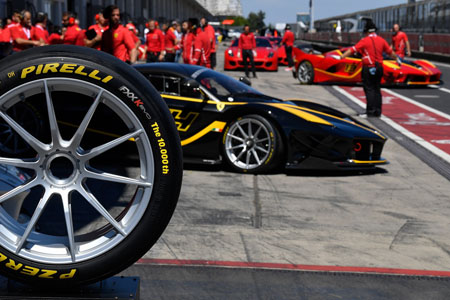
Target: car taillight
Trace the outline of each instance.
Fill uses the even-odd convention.
[[[358,143],[355,143],[353,150],[356,152],[358,152],[362,150],[362,146],[361,143],[357,142]]]

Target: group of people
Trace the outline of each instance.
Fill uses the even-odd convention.
[[[181,57],[184,63],[193,64],[214,68],[216,64],[216,43],[215,30],[204,17],[199,21],[195,19],[190,19],[180,24],[174,20],[169,27],[164,24],[161,29],[157,21],[151,20],[146,24],[145,37],[143,43],[139,38],[135,25],[131,22],[125,25],[121,23],[120,9],[114,5],[110,5],[95,16],[96,23],[85,30],[80,28],[79,23],[75,15],[70,12],[63,13],[61,31],[50,34],[47,27],[47,15],[41,12],[37,13],[33,23],[30,11],[14,12],[12,16],[4,20],[4,24],[0,24],[0,43],[1,49],[0,58],[14,52],[18,52],[33,47],[56,44],[65,44],[89,47],[109,53],[123,61],[135,64],[141,51],[141,57],[146,57],[147,62],[163,61],[168,62],[178,62]]]

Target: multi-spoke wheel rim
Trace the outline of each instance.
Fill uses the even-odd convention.
[[[235,166],[241,169],[250,170],[259,167],[265,163],[269,157],[272,146],[272,142],[269,131],[265,124],[256,119],[250,118],[244,118],[233,123],[227,133],[225,141],[225,151],[228,158],[232,163]]]
[[[150,142],[140,121],[128,106],[113,94],[99,86],[83,81],[67,78],[49,78],[26,83],[17,87],[0,97],[0,117],[37,152],[36,157],[24,159],[0,157],[0,164],[10,165],[32,172],[31,178],[0,196],[0,245],[20,257],[43,263],[72,263],[92,259],[109,251],[126,238],[140,221],[149,204],[154,178],[154,161]],[[6,112],[20,101],[41,94],[45,99],[51,142],[47,143],[30,134]],[[61,137],[60,127],[55,113],[52,96],[55,91],[73,93],[93,99],[72,137],[68,140]],[[108,108],[122,121],[130,131],[92,149],[83,149],[80,145],[88,129],[89,124],[100,104]],[[139,162],[135,176],[124,176],[95,169],[89,162],[131,140],[135,143]],[[113,216],[96,197],[87,184],[88,180],[97,180],[102,182],[122,184],[134,191],[127,204],[120,214]],[[78,234],[75,230],[72,214],[72,203],[75,194],[82,197],[103,219],[104,226]],[[40,232],[36,225],[50,200],[56,198],[61,202],[63,217],[66,228],[66,235],[53,235]],[[15,197],[36,187],[42,190],[41,197],[27,222],[21,223],[13,216],[3,203],[14,201]],[[53,170],[53,164],[58,160],[63,160],[69,166],[67,174],[57,177]]]
[[[308,83],[311,79],[312,74],[311,73],[311,66],[306,63],[301,63],[299,67],[298,76],[299,79],[301,83]]]

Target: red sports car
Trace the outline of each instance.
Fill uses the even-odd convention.
[[[268,37],[269,40],[271,44],[277,52],[278,58],[278,64],[281,65],[288,65],[285,49],[284,45],[281,45],[282,38],[280,37]]]
[[[293,48],[293,55],[295,63],[295,68],[293,72],[294,77],[298,79],[301,84],[322,83],[343,83],[354,84],[362,82],[361,76],[362,64],[360,55],[357,53],[350,57],[344,59],[340,59],[341,54],[349,48],[330,51],[323,54],[315,50],[310,46],[304,46],[302,49],[298,48]],[[382,85],[420,85],[439,84],[442,72],[434,65],[426,60],[408,60],[404,62],[399,66],[395,60],[383,60],[383,66],[384,72],[382,80]]]
[[[276,50],[272,46],[267,38],[261,37],[256,37],[256,48],[253,52],[254,60],[256,69],[263,69],[269,71],[278,71],[278,58]],[[235,39],[232,44],[225,52],[224,70],[231,70],[242,69],[244,66],[242,58],[241,52],[238,46],[238,39]]]

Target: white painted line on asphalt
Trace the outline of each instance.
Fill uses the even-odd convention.
[[[437,95],[414,95],[414,97],[419,98],[441,98]]]
[[[382,120],[401,133],[406,136],[413,140],[420,145],[441,158],[447,162],[450,163],[450,155],[428,142],[423,139],[405,128],[384,115],[382,115],[380,119]]]
[[[450,115],[425,105],[407,97],[390,90],[383,88],[382,90],[403,100],[419,107],[425,110],[429,111],[438,115],[442,117],[450,120]]]
[[[444,88],[439,88],[439,90],[445,92],[450,93],[450,89]]]
[[[413,133],[384,115],[382,115],[380,119],[382,120],[398,131],[404,135],[408,137],[420,145],[441,158],[449,163],[450,163],[450,155]],[[358,98],[350,94],[341,88],[337,86],[333,86],[334,89],[345,96],[352,101],[361,107],[365,108],[365,104],[361,102]],[[410,100],[414,102],[416,101]],[[450,116],[446,116],[450,118],[450,117]],[[424,106],[427,108],[429,107]]]
[[[450,68],[450,65],[448,64],[438,62],[434,62],[434,60],[432,63],[437,66],[445,67]]]

